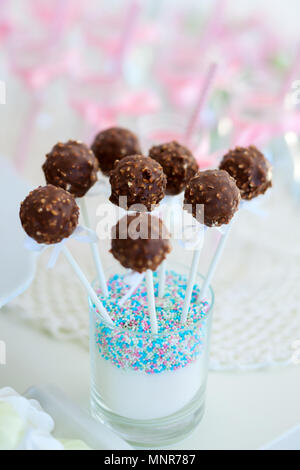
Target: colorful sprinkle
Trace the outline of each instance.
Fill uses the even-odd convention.
[[[158,299],[158,275],[154,272],[154,282],[156,301],[156,309],[158,324],[158,335],[152,335],[147,303],[147,293],[144,280],[127,302],[121,307],[117,304],[130,288],[123,275],[115,275],[110,278],[108,284],[109,298],[104,297],[98,292],[100,298],[115,324],[115,328],[111,328],[96,318],[96,340],[101,356],[120,368],[127,368],[143,371],[151,374],[181,368],[194,361],[203,352],[207,321],[207,313],[209,309],[209,305],[206,301],[196,304],[196,300],[200,291],[198,287],[194,288],[188,321],[184,325],[180,323],[180,319],[187,281],[186,276],[169,270],[166,276],[165,299]]]

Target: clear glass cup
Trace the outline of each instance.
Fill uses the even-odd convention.
[[[137,447],[159,447],[169,445],[184,438],[192,432],[203,417],[209,357],[209,352],[214,294],[210,287],[207,297],[209,307],[204,317],[186,327],[153,335],[149,332],[141,334],[125,328],[111,326],[97,313],[90,299],[90,330],[91,378],[91,409],[93,416],[112,428],[126,440]],[[177,263],[172,263],[167,267],[181,274],[188,275],[189,268]],[[153,362],[153,355],[160,355],[165,359],[155,371],[151,369]],[[121,359],[114,354],[116,344],[124,353]],[[135,359],[145,364],[145,369],[140,371]],[[197,284],[201,285],[203,277],[198,275]],[[180,357],[179,365],[177,361]]]

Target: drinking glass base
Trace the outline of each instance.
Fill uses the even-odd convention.
[[[114,413],[104,406],[99,395],[92,384],[91,397],[91,410],[93,417],[108,426],[129,443],[135,447],[148,448],[162,447],[169,446],[182,440],[190,435],[201,421],[204,414],[205,406],[205,387],[203,386],[189,403],[183,408],[171,415],[162,418],[154,419],[140,420],[127,418]]]

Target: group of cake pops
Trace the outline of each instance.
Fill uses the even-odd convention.
[[[270,164],[259,150],[253,146],[231,150],[224,156],[218,169],[199,170],[195,159],[189,149],[175,141],[152,147],[148,156],[143,156],[137,136],[129,130],[115,127],[100,132],[95,138],[91,148],[79,141],[70,141],[56,144],[46,158],[43,168],[47,184],[32,191],[21,204],[20,219],[26,234],[39,245],[61,245],[62,251],[82,282],[100,314],[112,325],[112,320],[103,303],[64,243],[76,230],[79,220],[79,208],[74,198],[79,198],[85,225],[90,227],[84,196],[97,181],[99,170],[110,179],[111,189],[110,201],[128,211],[125,217],[121,218],[113,229],[111,253],[124,267],[139,273],[145,273],[148,298],[148,308],[152,334],[158,332],[155,304],[155,295],[152,273],[160,267],[171,250],[169,232],[162,220],[151,213],[166,195],[178,195],[184,191],[184,208],[207,227],[228,226],[221,238],[202,287],[199,301],[203,299],[210,284],[231,225],[233,217],[238,209],[241,198],[249,200],[264,193],[272,184],[272,173]],[[187,320],[201,252],[200,248],[196,246],[187,283],[181,318],[182,323]],[[109,293],[98,249],[97,240],[92,240],[91,246],[102,296],[108,297]]]

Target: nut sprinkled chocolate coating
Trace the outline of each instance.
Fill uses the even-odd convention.
[[[241,198],[239,190],[233,178],[225,170],[208,170],[198,172],[190,181],[185,191],[184,208],[189,212],[201,223],[204,219],[204,224],[209,227],[216,226],[220,226],[224,224],[228,224],[237,210]]]
[[[37,243],[44,244],[55,244],[61,242],[64,238],[68,238],[74,231],[78,223],[79,215],[79,209],[74,198],[71,194],[64,190],[48,184],[47,186],[38,188],[31,192],[21,204],[20,213],[20,218],[23,228],[29,237],[33,238]]]
[[[146,213],[139,213],[126,216],[121,219],[112,230],[112,246],[110,251],[113,255],[125,268],[129,268],[140,273],[146,271],[147,269],[156,270],[171,250],[169,239],[170,237],[169,233],[161,219]]]
[[[104,174],[108,176],[113,169],[116,161],[130,155],[141,154],[141,148],[136,135],[129,130],[118,127],[112,127],[97,134],[91,147],[99,163],[99,167]]]
[[[167,177],[167,181],[166,194],[173,195],[179,194],[183,191],[190,180],[198,170],[198,165],[192,153],[185,147],[175,141],[174,141],[160,145],[154,146],[149,150],[149,156],[158,162],[162,166],[163,170]]]
[[[76,197],[83,197],[97,181],[98,162],[93,153],[85,144],[77,141],[70,140],[65,143],[57,143],[50,152],[46,156],[46,161],[43,166],[43,169],[47,183],[61,188],[68,191]]]
[[[243,199],[251,200],[259,195],[264,194],[272,185],[272,168],[269,162],[259,150],[254,146],[247,147],[237,147],[233,150],[230,150],[223,158],[220,164],[220,169],[226,170],[235,180],[237,185],[239,188]]]
[[[166,177],[161,166],[153,159],[139,155],[133,155],[124,158],[117,163],[114,169],[111,173],[110,180],[112,192],[110,198],[111,202],[125,209],[129,209],[132,205],[137,204],[145,206],[145,209],[135,208],[136,212],[144,210],[151,211],[163,198],[165,194],[166,182]],[[123,202],[120,197],[126,197]]]

